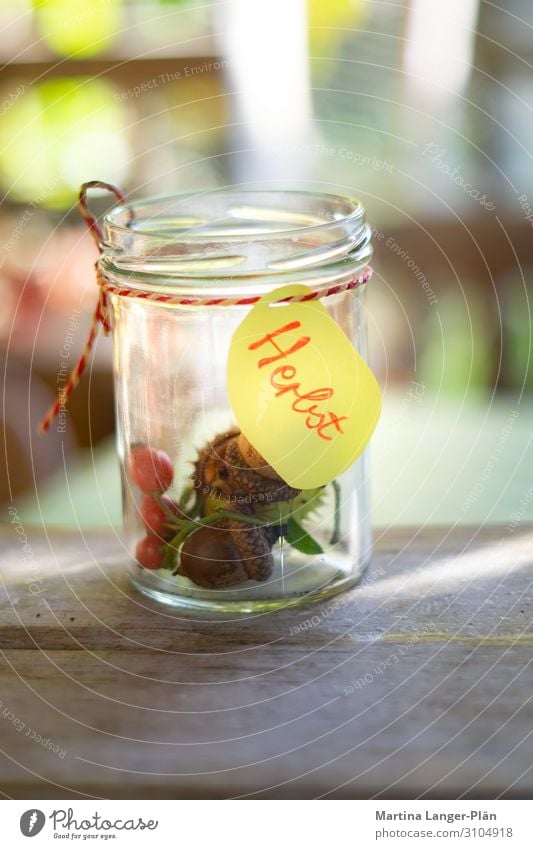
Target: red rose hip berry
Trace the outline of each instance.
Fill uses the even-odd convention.
[[[163,560],[163,548],[159,539],[154,536],[146,536],[137,543],[135,557],[140,566],[146,569],[155,570],[160,568]]]
[[[172,462],[169,457],[164,451],[153,449],[147,446],[137,446],[131,450],[130,461],[130,471],[132,479],[143,493],[152,493],[163,492],[169,488],[173,480],[174,470]]]
[[[169,513],[173,515],[177,518],[179,514],[179,509],[175,503],[167,496],[156,496],[145,494],[142,499],[140,509],[140,514],[143,522],[148,532],[157,536],[164,538],[171,537],[175,532],[172,528],[167,526],[172,522]]]

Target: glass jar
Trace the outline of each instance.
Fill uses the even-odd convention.
[[[228,359],[235,334],[257,302],[289,284],[305,285],[296,301],[318,301],[361,357],[366,355],[364,299],[371,255],[370,232],[361,203],[347,198],[296,191],[224,191],[152,199],[114,207],[104,221],[104,250],[99,265],[100,280],[104,280],[112,321],[119,453],[121,462],[125,529],[131,557],[130,574],[135,587],[150,597],[178,607],[232,613],[258,612],[326,598],[355,585],[364,573],[372,553],[366,451],[335,479],[305,489],[289,485],[238,425],[228,390]],[[247,381],[240,383],[236,397],[260,423],[260,401]],[[264,437],[276,440],[275,427]]]

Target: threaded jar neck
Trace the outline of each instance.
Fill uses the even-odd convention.
[[[151,198],[114,207],[104,220],[104,242],[100,268],[107,277],[141,289],[181,292],[185,294],[262,295],[276,286],[303,282],[312,289],[341,282],[366,266],[372,257],[370,228],[365,220],[365,210],[359,201],[335,195],[297,191],[253,191],[217,190],[206,193],[177,195],[163,198]]]

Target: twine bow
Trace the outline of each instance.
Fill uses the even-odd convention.
[[[67,400],[77,386],[90,359],[91,353],[100,325],[107,336],[111,330],[109,315],[109,301],[105,286],[100,284],[97,304],[92,317],[89,333],[81,355],[76,365],[72,370],[64,386],[58,393],[57,399],[51,406],[39,424],[39,430],[42,434],[48,431],[52,423],[60,411],[64,410]],[[100,254],[103,252],[103,232],[96,218],[89,210],[87,195],[88,190],[98,188],[111,192],[121,204],[125,202],[125,197],[119,189],[111,184],[100,181],[89,181],[81,186],[78,203],[79,210],[96,244]],[[100,282],[98,259],[95,264],[98,282]]]

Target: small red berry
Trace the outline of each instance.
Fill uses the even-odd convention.
[[[163,560],[163,547],[159,539],[154,536],[146,536],[137,543],[135,557],[139,565],[147,569],[155,570],[160,568]]]
[[[169,488],[173,480],[174,470],[172,462],[165,452],[141,445],[132,448],[130,459],[130,467],[131,477],[143,493],[163,492]]]
[[[176,504],[167,496],[156,496],[144,494],[141,502],[140,513],[143,522],[150,533],[163,538],[170,537],[176,532],[171,528],[167,527],[171,521],[169,512],[177,517],[180,511]]]

